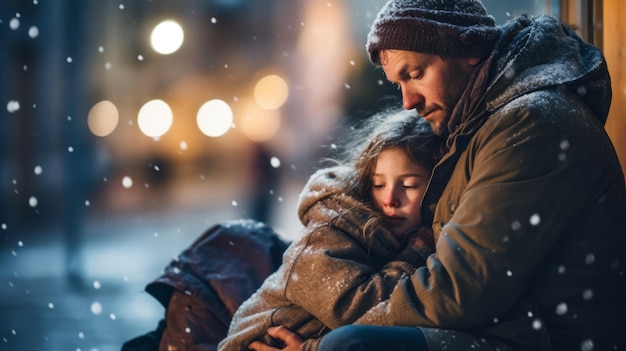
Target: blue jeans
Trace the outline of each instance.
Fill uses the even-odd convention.
[[[319,351],[371,351],[388,350],[401,351],[428,351],[424,336],[420,329],[413,327],[388,327],[361,325],[347,325],[336,329],[330,332],[322,338],[318,348]]]

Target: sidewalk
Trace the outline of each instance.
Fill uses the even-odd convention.
[[[237,207],[222,206],[225,208],[208,208],[175,212],[150,212],[120,215],[103,219],[92,219],[86,224],[79,257],[82,269],[81,281],[71,282],[65,274],[65,251],[62,231],[58,229],[39,235],[43,238],[35,243],[19,242],[0,248],[0,312],[0,350],[99,351],[119,351],[123,342],[154,329],[164,313],[164,308],[143,290],[147,283],[158,276],[165,265],[206,229],[215,223],[240,218]],[[294,208],[299,184],[285,192],[285,199],[275,211],[275,216],[283,221],[274,225],[275,230],[288,238],[297,234],[299,227]]]
[[[145,284],[160,274],[161,270],[174,256],[188,245],[208,227],[200,214],[173,214],[147,217],[143,213],[139,225],[136,218],[117,218],[115,222],[103,225],[91,224],[87,226],[79,257],[83,269],[80,281],[70,281],[65,273],[65,250],[61,231],[46,233],[45,241],[30,245],[24,242],[22,246],[17,245],[1,255],[0,265],[5,273],[2,277],[5,283],[0,286],[0,308],[2,312],[0,323],[0,350],[119,350],[123,341],[152,330],[165,311],[154,299],[143,291]],[[230,214],[213,212],[212,218],[229,218]]]

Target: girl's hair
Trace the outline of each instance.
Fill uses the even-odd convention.
[[[435,145],[435,137],[428,123],[413,111],[408,111],[403,110],[386,110],[371,117],[361,129],[368,134],[356,139],[354,147],[350,147],[346,152],[358,152],[349,156],[355,171],[355,175],[351,180],[348,188],[348,192],[357,196],[359,200],[367,203],[371,202],[371,190],[372,176],[377,159],[382,151],[393,148],[399,148],[414,162],[428,169],[432,169],[434,165]]]
[[[377,159],[382,151],[392,148],[399,148],[414,162],[430,170],[436,162],[436,152],[438,141],[427,122],[413,111],[395,108],[389,108],[378,113],[364,121],[353,130],[351,141],[346,144],[343,153],[344,162],[355,169],[354,175],[348,182],[345,192],[360,200],[369,210],[375,207],[371,196],[372,176]],[[366,237],[378,229],[382,224],[382,214],[378,216],[371,218],[365,226],[364,233]]]

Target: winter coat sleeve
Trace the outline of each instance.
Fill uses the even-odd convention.
[[[344,192],[344,181],[353,171],[348,167],[334,167],[329,169],[319,171],[311,177],[300,198],[299,215],[304,224],[310,229],[297,251],[293,249],[293,254],[285,255],[285,263],[290,264],[290,269],[285,271],[285,295],[288,300],[310,313],[328,328],[333,329],[339,326],[351,323],[363,313],[376,304],[387,298],[400,277],[412,273],[416,267],[425,264],[425,259],[415,250],[405,248],[406,238],[395,236],[385,228],[380,228],[375,234],[365,237],[363,228],[365,223],[375,213],[357,200]],[[275,324],[281,324],[281,311],[277,311],[273,316]]]
[[[413,272],[416,267],[405,261],[396,260],[401,251],[402,243],[390,235],[375,236],[371,241],[363,239],[361,218],[352,218],[348,216],[340,216],[331,221],[332,225],[324,225],[311,232],[301,250],[293,260],[292,268],[288,273],[285,294],[288,300],[308,311],[330,329],[353,322],[363,313],[376,304],[387,298],[400,278]],[[323,201],[318,205],[324,208],[319,213],[332,213],[337,202],[331,201]],[[423,265],[424,261],[417,251],[411,254],[404,251],[403,254],[411,256],[414,263]],[[279,310],[274,317],[276,321],[280,321]]]
[[[314,348],[319,337],[329,330],[352,322],[368,309],[387,298],[400,277],[412,273],[416,266],[426,263],[419,251],[404,248],[405,238],[397,237],[383,228],[366,238],[363,233],[363,224],[374,213],[342,191],[342,169],[319,171],[313,176],[301,195],[299,213],[306,227],[301,236],[286,250],[281,267],[264,282],[260,289],[237,310],[229,329],[229,335],[220,343],[219,350],[243,350],[254,340],[261,340],[275,346],[280,346],[266,334],[267,328],[274,325],[283,325],[307,340],[306,344]],[[361,210],[344,211],[357,208]]]

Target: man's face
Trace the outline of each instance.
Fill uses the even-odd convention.
[[[401,50],[385,50],[380,53],[382,67],[388,80],[398,86],[401,91],[404,109],[415,109],[430,125],[434,133],[438,135],[445,135],[449,133],[447,125],[453,110],[468,83],[469,78],[475,66],[480,60],[476,58],[469,58],[443,57],[439,55],[427,54]]]

